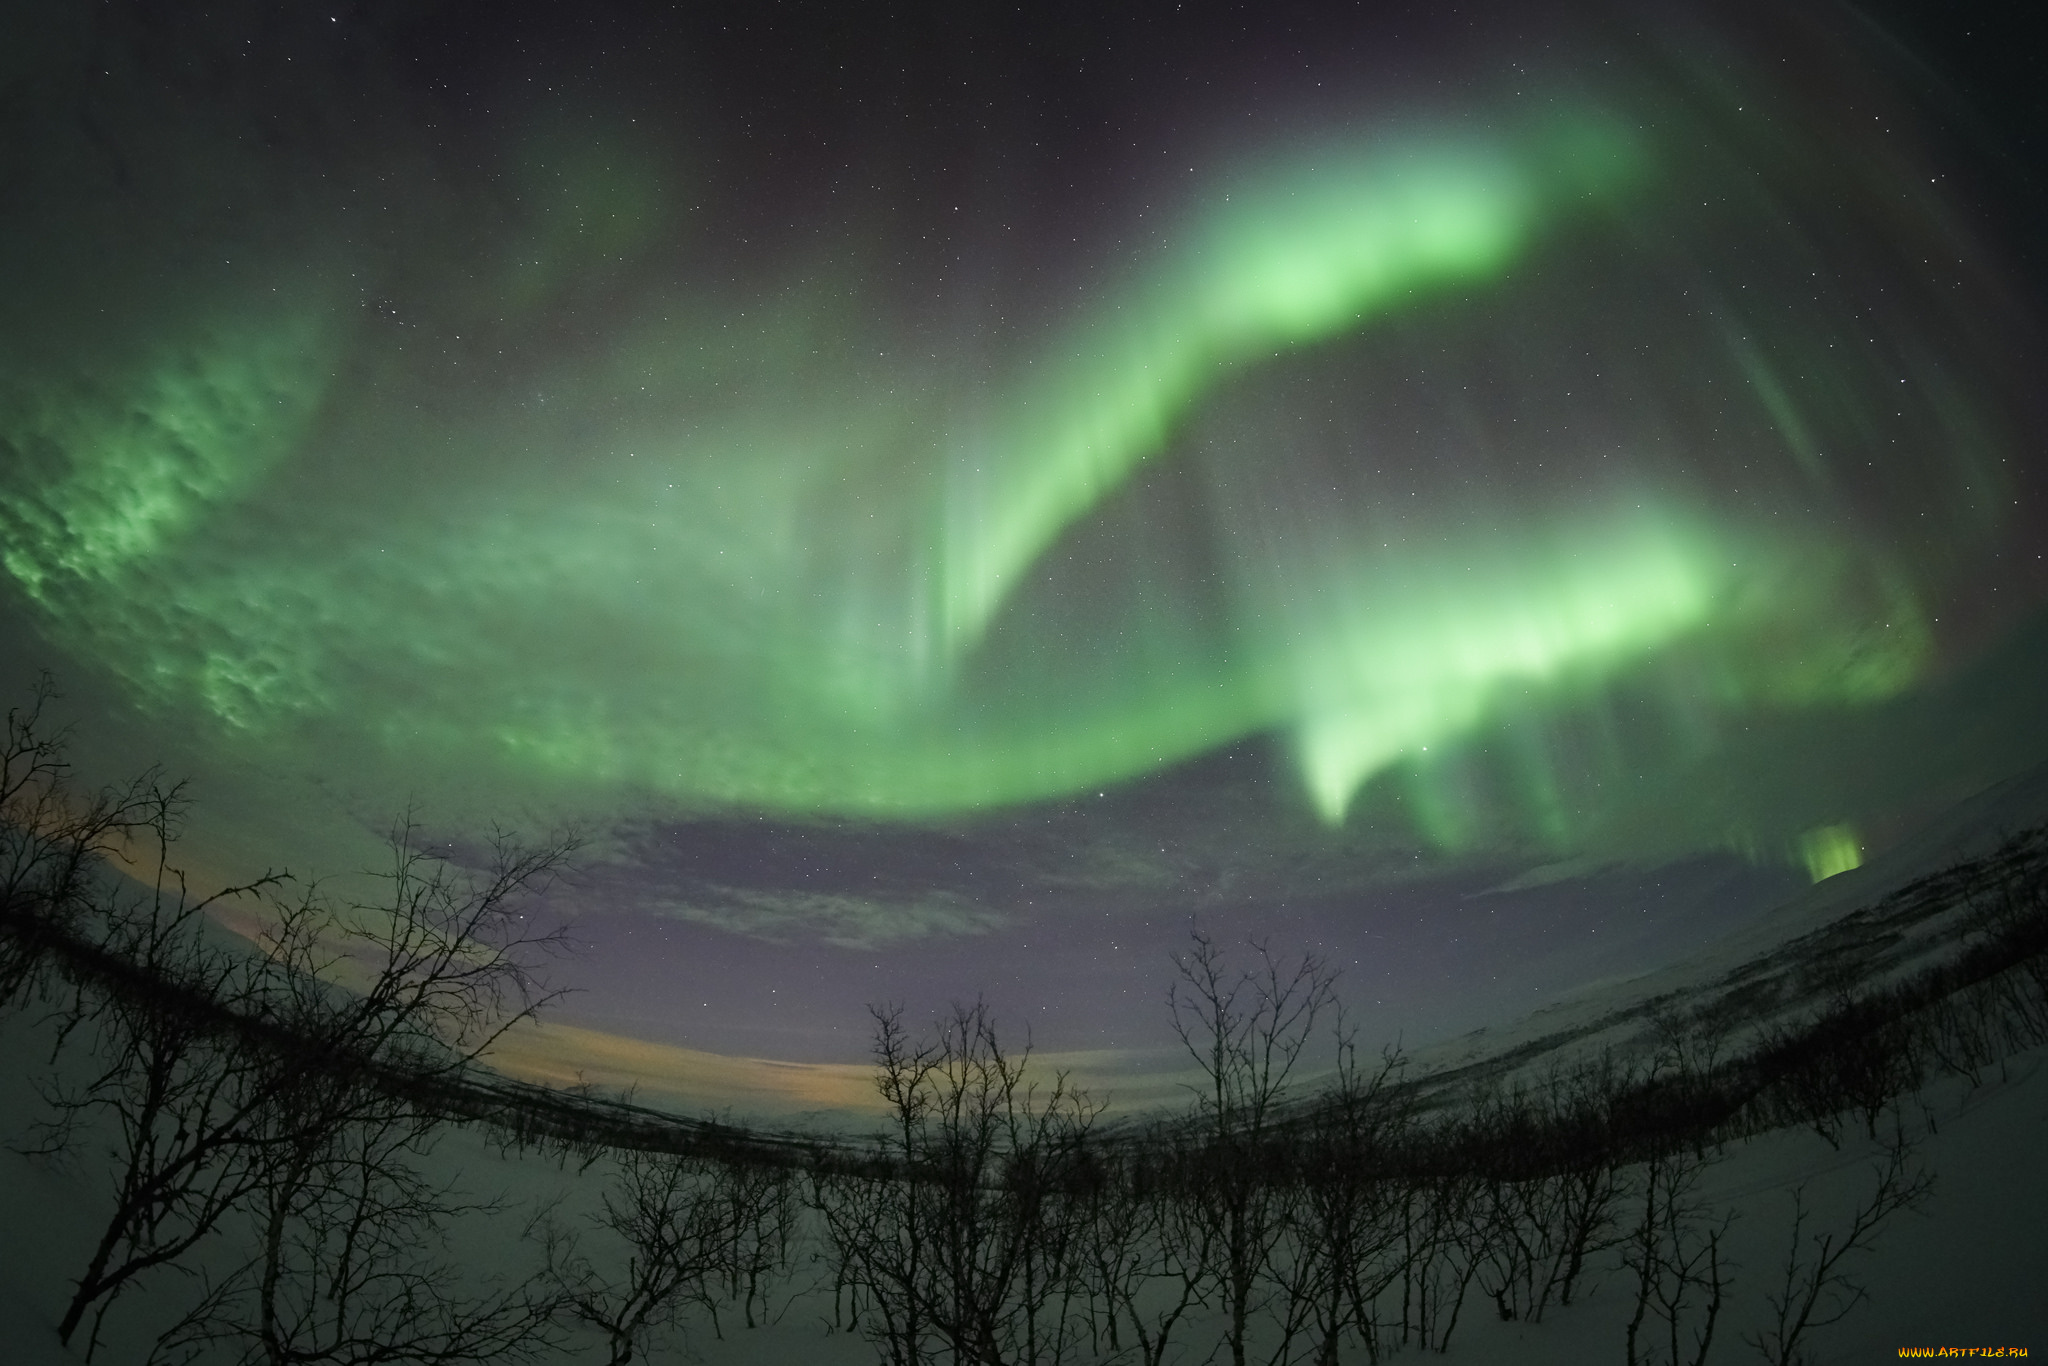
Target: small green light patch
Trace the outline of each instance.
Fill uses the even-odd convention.
[[[1854,828],[1846,823],[1814,828],[1801,835],[1798,842],[1798,854],[1813,881],[1818,882],[1862,866],[1862,851]]]

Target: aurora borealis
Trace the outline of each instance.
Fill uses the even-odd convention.
[[[1909,808],[2048,756],[2041,734],[1952,708],[1988,689],[2025,721],[2026,641],[2043,588],[2037,297],[1998,168],[1960,93],[1851,9],[1692,5],[1632,18],[1526,6],[1473,20],[1290,6],[1251,26],[1199,17],[492,9],[449,3],[273,13],[252,3],[174,23],[141,7],[32,6],[3,71],[9,138],[0,345],[0,578],[23,668],[45,664],[215,791],[222,816],[193,835],[216,861],[348,858],[378,810],[416,799],[445,821],[571,820],[599,833],[590,913],[691,928],[700,977],[728,955],[768,982],[775,944],[813,954],[1030,936],[1039,915],[1265,914],[1314,901],[1319,933],[1421,891],[1716,858],[1824,877]]]

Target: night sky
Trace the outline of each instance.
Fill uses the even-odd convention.
[[[182,857],[200,882],[368,867],[394,814],[410,806],[454,860],[476,861],[491,824],[585,834],[578,870],[549,896],[583,947],[554,976],[576,990],[514,1069],[624,1081],[697,1103],[826,1104],[857,1094],[871,1002],[902,1001],[915,1016],[980,995],[1041,1050],[1134,1097],[1174,1066],[1163,994],[1189,927],[1328,955],[1363,1029],[1415,1042],[1514,1016],[1585,984],[1662,964],[1876,851],[1949,803],[2048,758],[2048,561],[2041,75],[2021,21],[1898,4],[975,6],[412,3],[172,5],[15,0],[0,51],[0,680],[17,700],[49,669],[89,780],[161,765],[192,780]]]

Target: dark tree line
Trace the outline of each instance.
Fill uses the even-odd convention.
[[[1822,1227],[1799,1189],[1792,1194],[1781,1260],[1756,1280],[1766,1325],[1735,1340],[1772,1364],[1810,1360],[1814,1335],[1847,1315],[1864,1298],[1853,1269],[1894,1214],[1924,1204],[1932,1187],[1904,1102],[1941,1074],[1975,1080],[2017,1050],[2048,1041],[2048,832],[2036,831],[1895,895],[1936,905],[1960,923],[1958,947],[1935,963],[1858,990],[1837,985],[1817,1007],[1758,1020],[1715,1001],[1685,1014],[1666,1003],[1649,1012],[1642,1045],[1452,1091],[1443,1078],[1410,1078],[1398,1053],[1362,1060],[1336,1009],[1330,974],[1312,957],[1288,965],[1254,943],[1240,966],[1204,935],[1182,956],[1169,1010],[1200,1082],[1180,1114],[1112,1126],[1055,1078],[1056,1108],[1015,1108],[1029,1074],[1005,1058],[985,1009],[964,1010],[922,1043],[910,1042],[898,1013],[877,1015],[878,1086],[892,1113],[892,1134],[864,1156],[822,1153],[812,1180],[840,1324],[868,1334],[889,1363],[1051,1363],[1064,1361],[1330,1363],[1417,1348],[1442,1351],[1475,1301],[1502,1319],[1537,1323],[1606,1275],[1621,1279],[1631,1306],[1615,1355],[1635,1366],[1700,1366],[1731,1346],[1724,1324],[1738,1273],[1728,1254],[1732,1210],[1711,1195],[1711,1171],[1730,1145],[1791,1126],[1842,1145],[1852,1128],[1878,1144],[1869,1192],[1842,1223]],[[1319,1022],[1335,1017],[1315,1087],[1304,1074]],[[965,1245],[995,1259],[968,1275],[958,1256]],[[1027,1277],[1001,1250],[1039,1248]],[[998,1113],[1011,1126],[959,1122]]]

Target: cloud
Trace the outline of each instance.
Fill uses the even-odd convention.
[[[869,949],[897,942],[945,936],[981,935],[1007,925],[1008,917],[996,910],[944,892],[926,894],[911,900],[889,901],[842,894],[716,887],[707,899],[665,907],[668,915],[774,943],[809,938],[844,948]]]
[[[487,1059],[502,1072],[519,1079],[559,1088],[587,1084],[614,1089],[631,1089],[638,1099],[696,1107],[735,1106],[743,1110],[784,1114],[811,1111],[879,1112],[880,1104],[867,1066],[852,1064],[792,1063],[724,1055],[563,1024],[540,1023],[508,1033]]]
[[[831,1114],[866,1117],[884,1113],[871,1066],[864,1063],[796,1063],[716,1053],[565,1024],[542,1022],[515,1029],[504,1037],[486,1059],[498,1070],[521,1080],[557,1087],[589,1085],[632,1092],[642,1102],[766,1115]],[[1125,1111],[1178,1103],[1185,1096],[1186,1070],[1162,1070],[1159,1059],[1143,1051],[1097,1049],[1033,1054],[1029,1064],[1032,1075],[1048,1080],[1057,1073],[1093,1097]]]

